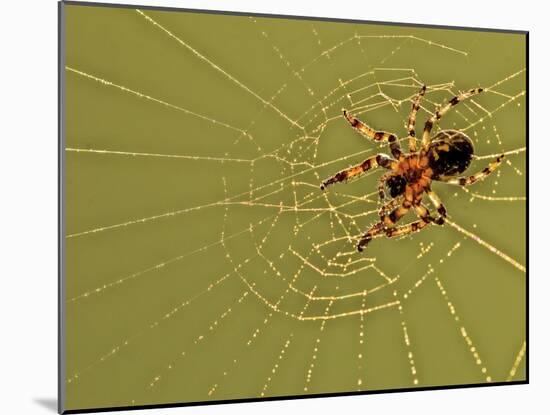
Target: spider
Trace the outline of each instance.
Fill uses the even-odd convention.
[[[426,121],[421,141],[421,147],[418,151],[415,129],[416,116],[426,89],[425,84],[414,98],[407,125],[409,153],[402,152],[398,138],[395,134],[375,130],[344,110],[343,115],[352,127],[363,135],[377,142],[387,142],[393,158],[385,154],[378,154],[368,158],[360,164],[341,171],[323,181],[320,187],[323,191],[330,185],[355,178],[376,167],[382,167],[389,170],[379,178],[378,191],[380,199],[384,203],[379,211],[379,221],[375,224],[362,236],[357,245],[358,251],[362,251],[373,238],[381,234],[391,238],[402,236],[422,230],[431,223],[443,225],[447,214],[447,210],[436,193],[430,188],[433,180],[461,186],[467,186],[483,179],[496,170],[504,158],[504,154],[499,156],[480,172],[467,176],[457,176],[466,170],[470,164],[474,153],[473,141],[463,132],[450,129],[439,131],[435,136],[431,136],[432,128],[451,108],[464,100],[482,92],[483,88],[475,88],[459,94],[437,109],[435,113]],[[394,226],[412,208],[420,219],[406,225]],[[439,214],[433,217],[422,201],[425,192]],[[390,199],[386,204],[386,190],[389,191]]]

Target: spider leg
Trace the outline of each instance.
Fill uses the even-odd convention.
[[[468,176],[462,176],[458,177],[452,176],[440,176],[437,180],[451,184],[463,186],[467,186],[485,178],[498,168],[505,156],[502,154],[496,158],[494,162],[492,162],[486,167],[481,171],[472,175]]]
[[[379,215],[381,222],[387,213],[392,211],[402,203],[403,199],[402,197],[398,197],[398,198],[391,199],[391,200],[380,207],[378,214]]]
[[[384,154],[379,154],[368,158],[360,164],[341,171],[330,177],[321,183],[320,187],[322,191],[328,186],[332,184],[342,182],[361,175],[365,172],[379,166],[386,168],[390,168],[397,162]]]
[[[445,221],[446,215],[447,217],[447,211],[445,207],[441,201],[438,195],[430,188],[429,187],[426,191],[432,203],[436,209],[439,215],[435,220],[435,223],[439,225],[443,225]]]
[[[398,159],[401,154],[402,154],[399,142],[397,136],[391,133],[382,131],[377,131],[350,114],[345,110],[343,110],[343,114],[352,127],[358,131],[363,135],[377,142],[389,142],[390,151],[394,158]]]
[[[412,204],[409,200],[405,199],[401,204],[388,214],[386,214],[381,218],[381,222],[387,227],[392,227],[409,211],[412,206]]]
[[[387,172],[380,177],[378,181],[378,191],[379,197],[382,201],[385,200],[386,196],[385,189],[385,182],[386,182],[388,178],[392,176],[393,172]]]
[[[413,102],[410,114],[409,115],[407,126],[409,143],[409,152],[416,152],[417,148],[416,147],[416,134],[415,129],[416,119],[417,113],[420,107],[420,102],[426,91],[426,86],[424,84],[416,96]]]
[[[419,231],[428,225],[435,220],[429,213],[428,209],[422,204],[419,204],[414,206],[416,212],[420,219],[406,225],[385,229],[386,236],[390,238],[402,236]]]
[[[438,121],[448,112],[450,108],[459,103],[472,96],[483,92],[483,88],[475,88],[460,94],[454,97],[446,104],[437,110],[433,116],[426,121],[423,133],[422,140],[422,145],[423,149],[427,149],[429,145],[430,139],[430,134],[434,124]]]
[[[419,231],[425,227],[430,223],[422,219],[413,222],[399,227],[391,228],[386,230],[386,236],[390,238],[394,237],[405,236],[405,235]]]
[[[368,243],[377,235],[385,232],[385,228],[382,222],[378,222],[370,228],[368,232],[362,236],[362,237],[357,245],[357,251],[362,252]]]
[[[427,207],[423,204],[419,202],[419,203],[415,204],[414,207],[416,213],[422,221],[429,222],[427,223],[434,222],[436,219],[432,216],[431,216],[430,212]]]
[[[388,214],[385,213],[381,215],[380,221],[371,227],[362,237],[357,245],[358,251],[363,251],[364,247],[372,240],[372,238],[379,234],[388,232],[390,227],[393,227],[397,221],[398,221],[409,211],[412,206],[412,202],[405,198],[401,204]],[[391,201],[387,204],[389,205],[394,201]],[[381,211],[385,209],[382,207]]]

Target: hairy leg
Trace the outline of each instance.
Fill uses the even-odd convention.
[[[422,138],[422,147],[425,151],[428,147],[430,142],[430,134],[434,124],[440,120],[449,110],[450,108],[467,99],[484,91],[482,88],[475,88],[460,94],[452,98],[448,103],[444,105],[435,112],[435,114],[426,121]]]
[[[390,172],[387,172],[379,178],[378,183],[378,191],[379,197],[381,200],[385,200],[386,196],[385,189],[386,180],[394,173]]]
[[[414,206],[416,212],[420,219],[406,225],[386,229],[386,236],[391,238],[392,237],[397,237],[402,236],[419,231],[428,225],[436,220],[430,214],[428,210],[424,205],[420,203]]]
[[[420,107],[420,102],[426,91],[426,86],[424,84],[416,96],[413,102],[410,114],[409,115],[407,126],[409,142],[409,152],[416,152],[417,148],[416,147],[416,134],[415,129],[416,119],[417,113]]]
[[[436,209],[439,215],[435,220],[435,223],[439,225],[443,225],[445,221],[445,219],[447,215],[447,211],[445,207],[441,201],[438,195],[430,188],[429,187],[426,191],[426,192],[432,203]]]
[[[386,236],[390,238],[395,237],[404,236],[408,234],[416,232],[421,230],[425,227],[430,223],[422,219],[413,222],[399,227],[391,228],[386,230]]]
[[[386,215],[386,214],[392,211],[396,208],[401,205],[403,201],[403,197],[399,197],[392,199],[380,207],[378,214],[381,221]]]
[[[494,162],[492,162],[486,167],[481,171],[472,175],[468,176],[461,176],[457,177],[453,176],[440,176],[437,180],[451,184],[454,184],[462,186],[467,186],[485,178],[495,171],[502,162],[505,157],[504,154],[497,157]]]
[[[353,178],[355,178],[370,170],[379,166],[390,169],[396,161],[383,154],[378,154],[378,155],[370,157],[365,160],[360,164],[341,171],[330,177],[321,183],[320,188],[323,190],[330,185],[341,182],[347,181]]]
[[[380,222],[377,223],[370,228],[363,236],[360,240],[357,246],[358,251],[363,251],[364,247],[377,235],[383,233],[387,233],[389,228],[394,226],[396,222],[400,220],[410,209],[412,207],[412,203],[409,200],[405,199],[402,203],[388,214],[385,213],[381,214]],[[392,203],[392,200],[388,204]]]
[[[377,131],[350,114],[345,110],[343,110],[343,114],[351,126],[363,135],[377,142],[389,142],[390,151],[394,158],[398,159],[402,153],[398,139],[397,135],[387,132],[381,131]]]

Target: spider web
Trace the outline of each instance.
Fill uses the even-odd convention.
[[[117,37],[115,51],[123,57],[110,56],[106,41],[85,24],[71,26],[83,10],[69,5],[67,67],[67,236],[66,314],[67,326],[67,403],[72,408],[213,400],[524,380],[525,330],[525,76],[524,59],[509,59],[494,70],[474,70],[486,63],[490,42],[511,41],[513,35],[461,32],[459,41],[454,31],[122,9],[94,9],[94,18]],[[449,212],[449,222],[400,239],[376,238],[361,255],[354,249],[358,239],[378,218],[377,178],[383,173],[377,169],[355,181],[320,192],[319,184],[325,177],[387,149],[363,138],[350,129],[340,112],[344,108],[376,128],[406,135],[404,126],[413,98],[423,83],[429,86],[417,119],[417,132],[440,103],[468,88],[482,85],[487,92],[456,107],[434,128],[458,128],[475,140],[476,158],[469,171],[479,171],[500,153],[508,155],[504,164],[489,178],[468,188],[433,184]],[[80,51],[94,45],[98,57],[91,60],[74,48],[78,38]],[[246,35],[244,44],[231,39],[236,32]],[[400,223],[415,219],[408,214]]]

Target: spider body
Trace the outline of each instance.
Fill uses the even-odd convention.
[[[453,98],[440,108],[426,121],[421,141],[421,147],[418,151],[415,130],[416,115],[420,107],[420,102],[427,89],[424,85],[414,99],[408,122],[408,133],[409,153],[402,152],[398,138],[395,134],[382,131],[376,131],[344,110],[344,116],[352,127],[365,136],[377,142],[388,142],[390,151],[393,157],[383,154],[369,157],[360,164],[338,172],[321,183],[322,190],[335,183],[344,182],[361,175],[365,172],[378,166],[390,170],[380,177],[378,188],[380,198],[384,203],[379,212],[379,220],[360,239],[356,247],[360,252],[374,237],[384,234],[388,237],[396,237],[419,231],[431,223],[444,224],[447,211],[437,195],[431,188],[431,184],[434,180],[462,186],[467,186],[486,177],[498,167],[505,156],[500,155],[482,171],[469,176],[458,176],[468,168],[474,156],[474,148],[472,140],[462,132],[454,130],[443,130],[431,137],[431,129],[451,107],[470,97],[483,91],[481,88],[472,89]],[[401,227],[395,224],[412,208],[420,219]],[[437,211],[438,216],[434,217],[423,203],[423,198],[426,193]],[[386,203],[386,190],[391,199]]]
[[[393,180],[389,181],[392,186],[390,189],[390,196],[393,198],[402,194],[412,194],[414,198],[416,195],[420,193],[431,183],[431,179],[433,172],[429,165],[429,158],[425,156],[413,155],[408,155],[399,160],[395,171]],[[387,183],[393,175],[391,175],[386,182]]]

